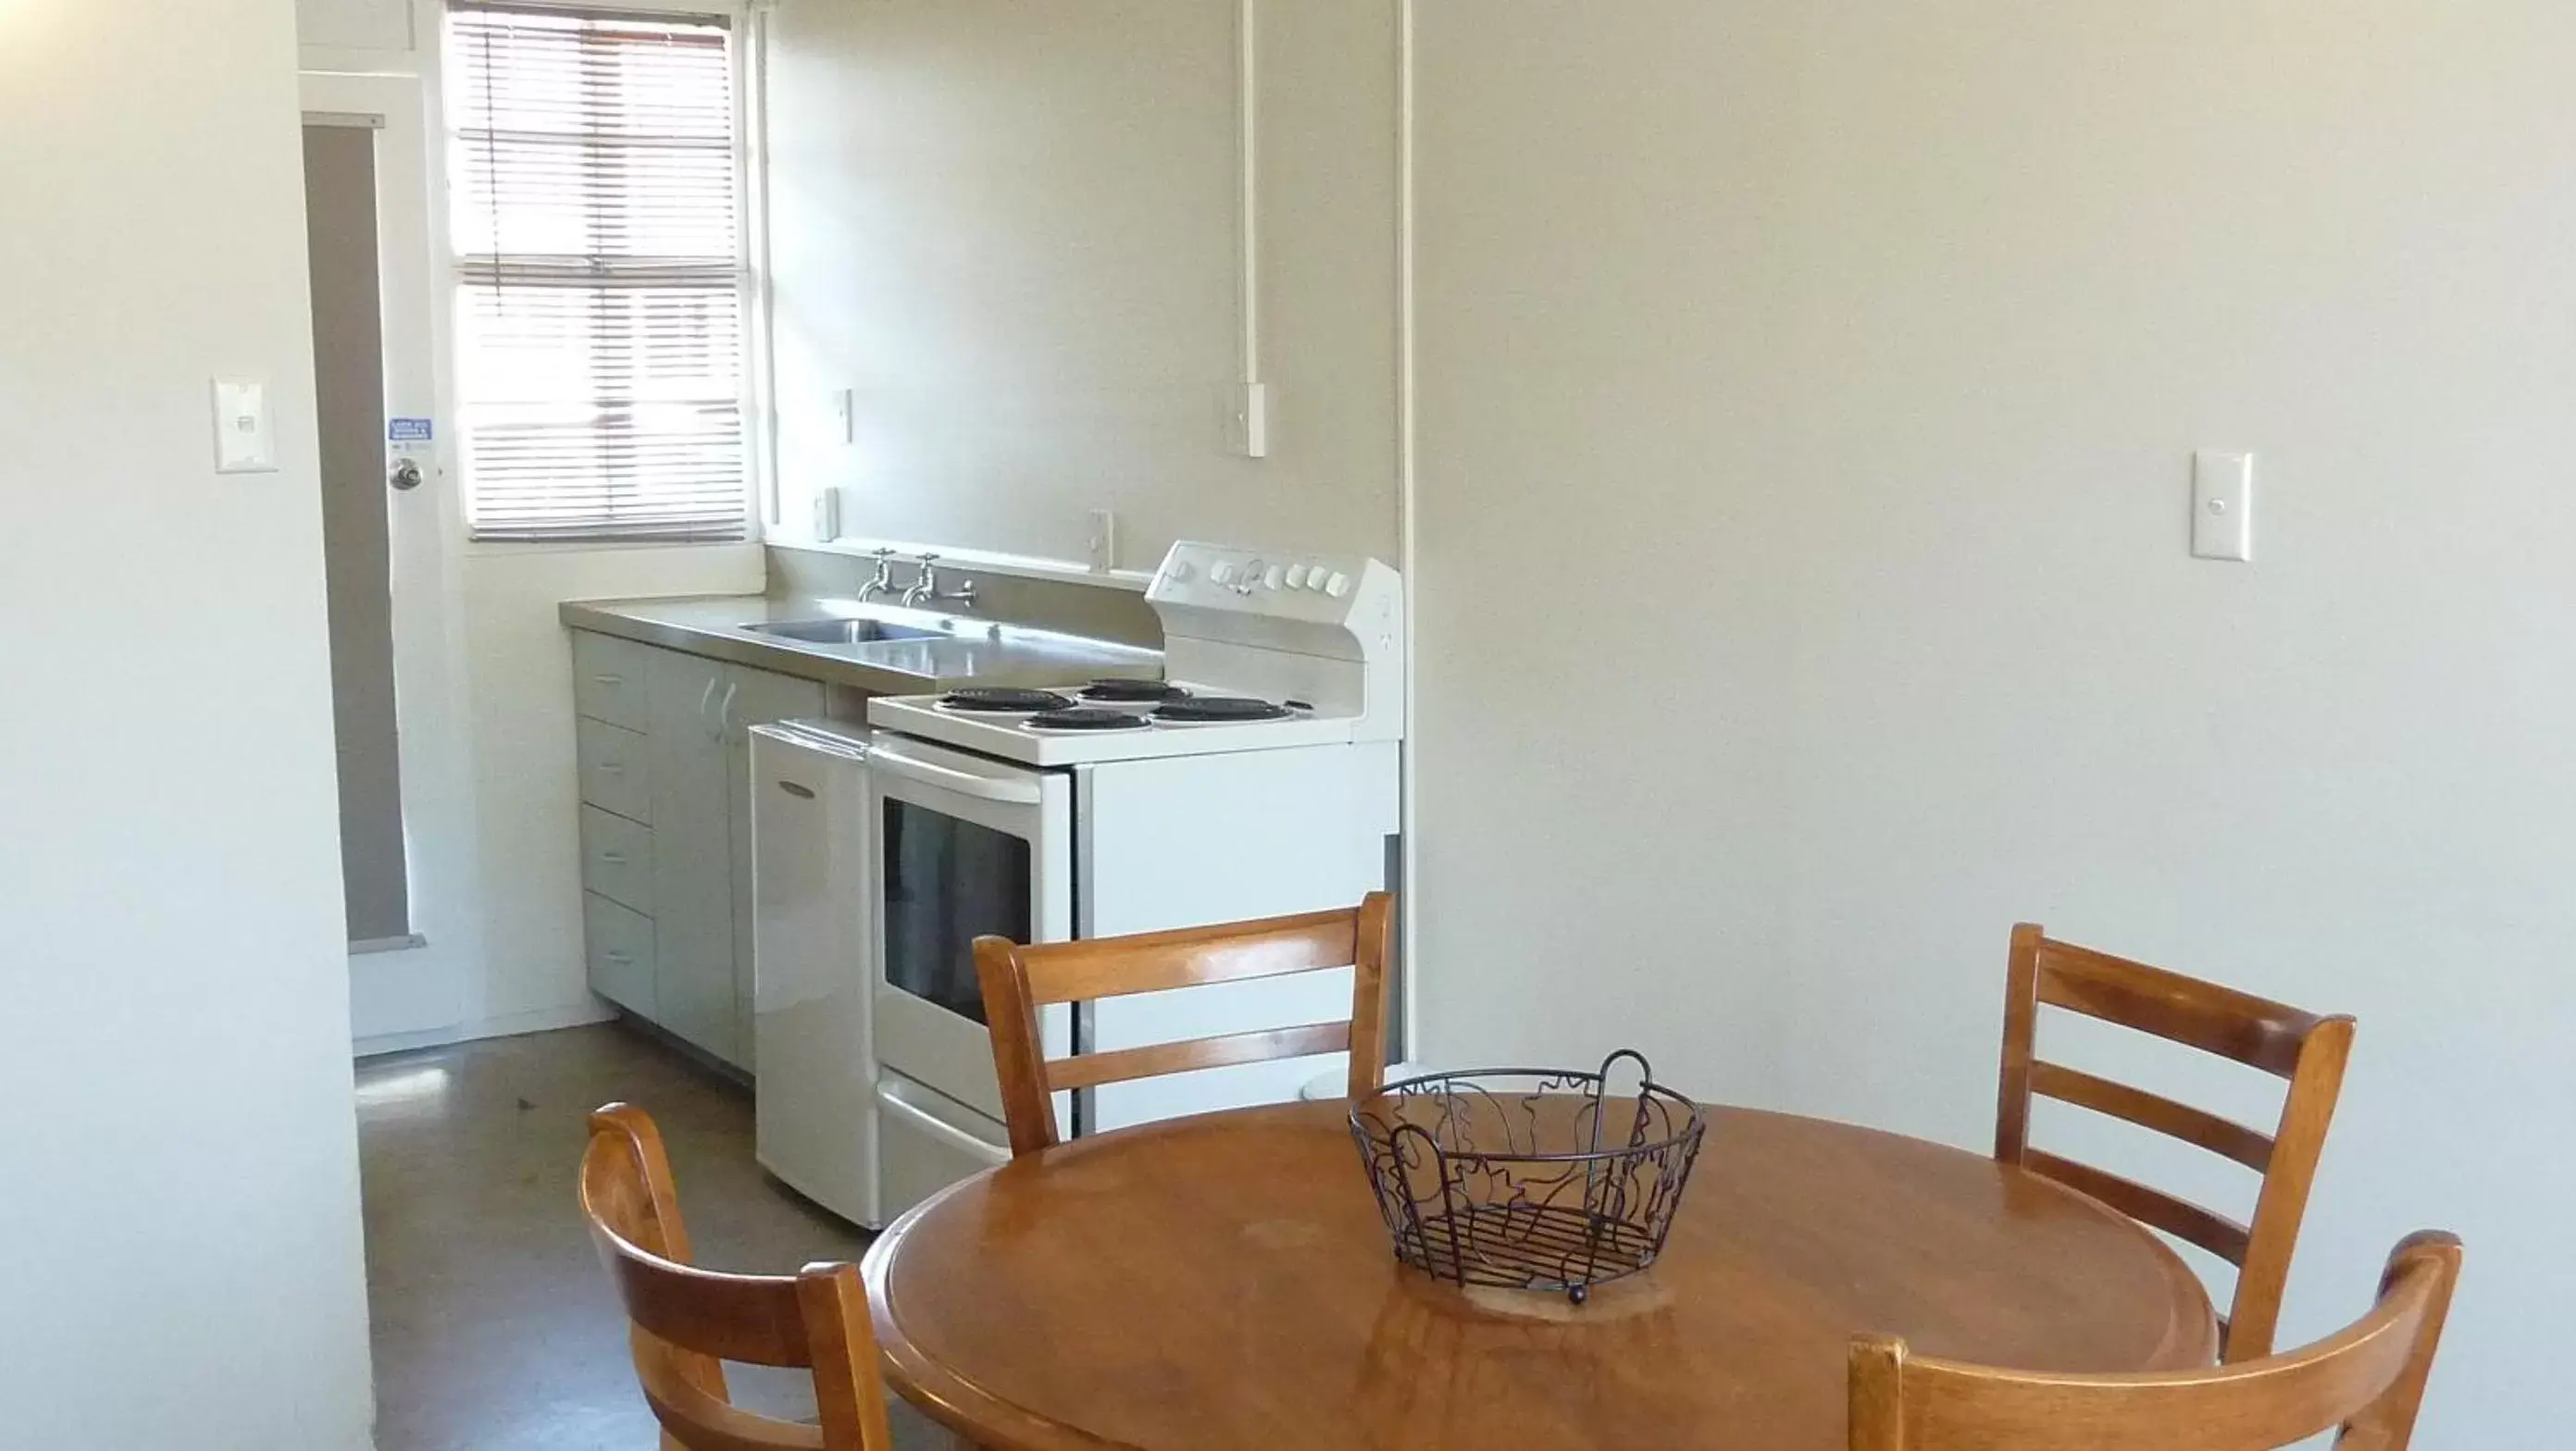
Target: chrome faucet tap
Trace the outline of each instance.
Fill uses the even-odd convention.
[[[935,553],[925,553],[919,557],[919,573],[914,583],[903,592],[900,603],[908,608],[929,604],[953,603],[969,610],[974,607],[976,596],[974,581],[962,580],[955,590],[943,593],[938,587],[935,570],[939,555]]]
[[[863,602],[881,594],[893,593],[891,578],[891,564],[895,551],[891,548],[879,548],[871,552],[877,563],[876,574],[858,588],[857,599]]]

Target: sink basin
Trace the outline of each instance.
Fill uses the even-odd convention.
[[[889,623],[881,620],[858,618],[837,618],[799,621],[759,622],[743,625],[745,631],[807,643],[837,645],[854,645],[885,641],[929,639],[950,635],[952,631]]]

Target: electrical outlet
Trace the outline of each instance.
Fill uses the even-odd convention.
[[[1090,568],[1095,572],[1108,572],[1115,567],[1116,543],[1116,524],[1114,511],[1107,509],[1095,509],[1088,512],[1087,533],[1087,555]]]
[[[2249,452],[2203,451],[2194,454],[2192,554],[2201,558],[2245,562],[2251,559],[2251,520],[2255,459]]]

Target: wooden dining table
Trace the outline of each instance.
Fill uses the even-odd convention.
[[[1841,1123],[1718,1107],[1660,1259],[1644,1273],[1598,1286],[1580,1307],[1561,1295],[1457,1288],[1397,1263],[1338,1101],[1241,1110],[1140,1126],[1045,1149],[953,1186],[897,1221],[873,1246],[864,1265],[890,1383],[968,1443],[1002,1451],[1121,1447],[1150,1451],[1432,1451],[1436,1448],[1830,1451],[1845,1445],[1846,1346],[1859,1333],[1897,1333],[1921,1353],[2033,1369],[2140,1371],[2210,1364],[2218,1346],[2213,1310],[2200,1281],[2163,1242],[2103,1204],[2018,1169],[1951,1148]]]

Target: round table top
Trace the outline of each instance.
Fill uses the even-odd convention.
[[[1127,1447],[1153,1451],[1541,1447],[1832,1451],[1845,1445],[1846,1347],[1855,1333],[1897,1333],[1921,1353],[2031,1369],[2131,1371],[2208,1365],[2217,1354],[2213,1309],[2199,1281],[2164,1243],[2104,1205],[2023,1171],[1954,1149],[1843,1124],[1717,1107],[1661,1259],[1644,1274],[1600,1286],[1579,1310],[1559,1296],[1459,1290],[1397,1264],[1348,1129],[1344,1103],[1262,1107],[1151,1124],[1050,1148],[954,1186],[894,1224],[869,1251],[865,1270],[890,1377],[903,1394],[972,1440],[1000,1451]]]

